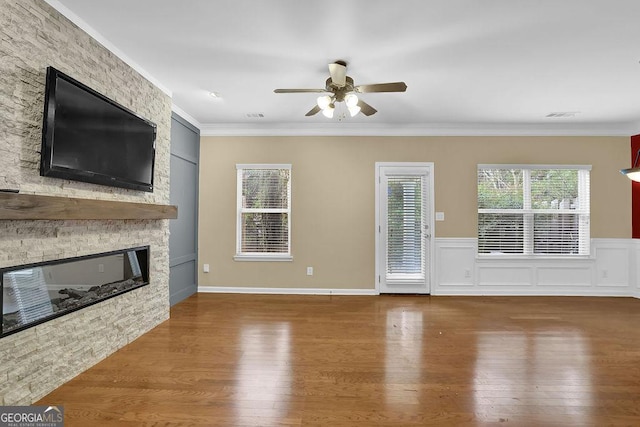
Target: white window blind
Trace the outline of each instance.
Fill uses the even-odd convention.
[[[505,165],[478,165],[478,251],[480,255],[491,254],[541,256],[584,256],[590,254],[590,166]]]
[[[243,256],[271,258],[284,255],[290,255],[291,187],[291,165],[237,165],[238,196],[237,205],[237,243],[236,256]]]
[[[423,278],[425,273],[424,252],[424,241],[422,237],[423,223],[423,177],[412,177],[388,176],[387,199],[387,280],[399,277],[414,276]]]

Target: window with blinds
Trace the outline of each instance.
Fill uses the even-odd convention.
[[[291,190],[291,165],[262,165],[246,164],[237,166],[237,240],[236,259],[290,259]]]
[[[499,165],[478,165],[477,187],[478,191],[478,255],[568,256],[585,256],[590,254],[590,166]]]

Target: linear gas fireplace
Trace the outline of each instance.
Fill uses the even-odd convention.
[[[141,247],[41,263],[24,265],[0,269],[0,284],[2,289],[0,302],[2,306],[2,321],[0,329],[0,338],[124,293],[145,285],[149,284],[149,246]]]

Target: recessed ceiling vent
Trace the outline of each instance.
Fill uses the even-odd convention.
[[[262,113],[248,113],[245,115],[249,118],[264,118],[264,114]]]
[[[544,117],[551,118],[564,118],[575,117],[580,112],[552,112],[548,114]]]

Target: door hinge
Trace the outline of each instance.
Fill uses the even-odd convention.
[[[378,283],[381,283],[381,277],[379,274],[378,279]]]
[[[381,230],[381,226],[379,225],[378,228],[380,230],[378,230],[380,234]]]

